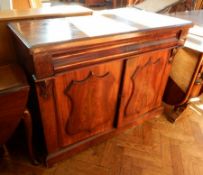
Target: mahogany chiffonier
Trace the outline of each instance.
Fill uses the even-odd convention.
[[[162,97],[168,77],[175,49],[183,45],[188,29],[192,26],[191,22],[161,15],[142,11],[131,8],[120,8],[122,9],[106,10],[100,12],[96,12],[91,16],[63,18],[18,22],[9,23],[9,28],[14,34],[16,45],[21,62],[26,69],[35,86],[43,129],[47,152],[46,162],[48,166],[111,136],[130,126],[137,124],[149,119],[162,112]]]

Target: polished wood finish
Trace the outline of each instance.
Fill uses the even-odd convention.
[[[173,63],[172,70],[170,74],[170,81],[168,82],[164,96],[164,101],[168,104],[173,105],[172,114],[169,118],[170,121],[175,121],[178,119],[179,115],[185,108],[190,98],[200,95],[203,82],[203,52],[202,41],[203,43],[202,27],[203,21],[202,23],[203,11],[201,10],[198,11],[180,12],[171,15],[181,18],[191,20],[195,23],[194,27],[190,29],[187,39],[184,45],[185,47],[179,50],[176,55]],[[177,113],[177,115],[173,115],[173,112]]]
[[[4,21],[4,20],[8,21],[17,20],[27,19],[46,18],[54,18],[59,17],[74,16],[91,15],[93,11],[91,9],[78,5],[65,5],[61,6],[55,6],[47,8],[30,9],[24,10],[15,10],[1,11],[0,14],[0,21]]]
[[[175,49],[183,44],[186,35],[188,30],[191,26],[190,22],[145,12],[130,8],[122,8],[124,9],[108,10],[96,13],[92,16],[64,18],[49,20],[26,21],[24,22],[10,23],[9,27],[14,34],[16,41],[16,47],[19,52],[21,62],[25,67],[30,77],[35,85],[44,133],[46,146],[48,154],[46,160],[48,167],[54,163],[105,139],[121,131],[126,128],[140,123],[153,117],[164,109],[161,104],[162,96],[169,73]],[[124,121],[123,117],[124,109],[122,108],[127,108],[127,116],[135,112],[136,114],[129,117],[130,119]],[[145,17],[146,21],[142,21],[139,16]],[[160,24],[158,20],[165,20],[165,23]],[[139,20],[134,20],[132,16],[137,16]],[[135,86],[132,88],[128,90],[129,86]],[[136,113],[135,110],[142,110]],[[57,24],[56,28],[52,27]]]
[[[13,41],[7,27],[7,23],[13,21],[22,20],[41,19],[48,18],[67,17],[69,16],[90,15],[92,14],[92,10],[88,9],[88,8],[77,5],[64,5],[64,6],[45,8],[34,9],[20,10],[0,11],[0,65],[8,64],[9,63],[16,62],[17,60],[17,54],[13,44]]]
[[[113,129],[114,125],[114,120],[118,98],[118,92],[122,69],[122,61],[114,61],[116,62],[107,63],[97,66],[92,66],[68,72],[67,74],[61,75],[56,78],[54,82],[55,87],[57,87],[56,92],[56,104],[58,111],[58,120],[60,129],[59,136],[61,139],[61,146],[65,146],[71,144],[89,137],[102,132],[108,131]]]
[[[165,69],[167,64],[171,64],[168,61],[169,54],[169,50],[160,50],[162,51],[157,51],[149,53],[131,57],[126,63],[126,68],[124,74],[124,86],[122,90],[121,99],[121,104],[119,114],[119,120],[118,125],[120,126],[128,124],[132,122],[141,115],[158,107],[161,107],[162,103],[162,98],[159,97],[160,93],[162,97],[164,88],[161,86],[165,87],[167,79],[161,79],[162,75],[165,75]]]

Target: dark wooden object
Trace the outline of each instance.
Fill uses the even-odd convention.
[[[191,20],[197,25],[190,30],[185,43],[184,48],[178,51],[175,57],[174,64],[172,65],[172,69],[169,80],[167,84],[166,90],[164,96],[164,101],[168,104],[173,106],[169,116],[169,120],[173,122],[177,120],[187,105],[188,102],[191,97],[196,97],[200,95],[203,82],[203,49],[202,45],[203,39],[203,35],[200,30],[203,30],[203,10],[196,10],[198,11],[180,12],[171,15],[179,18]]]
[[[46,162],[48,166],[71,155],[105,139],[133,125],[138,124],[159,114],[163,111],[162,102],[162,97],[168,77],[173,57],[173,50],[183,44],[188,30],[191,26],[190,22],[175,19],[130,8],[121,9],[99,12],[92,16],[55,19],[49,20],[40,20],[12,23],[8,26],[14,34],[16,41],[16,46],[22,63],[25,67],[35,85],[43,128],[47,152]],[[160,20],[168,21],[164,24],[159,24]],[[147,21],[143,21],[139,16],[145,17]],[[53,28],[54,24],[57,24],[57,28]]]
[[[1,110],[0,119],[0,145],[1,145],[5,144],[10,137],[14,132],[20,121],[23,120],[25,126],[27,138],[27,142],[30,156],[34,163],[36,163],[33,152],[32,143],[32,120],[29,112],[26,108],[27,100],[28,100],[29,86],[27,83],[25,76],[21,69],[17,65],[13,64],[8,64],[10,65],[5,65],[0,67],[0,112]]]

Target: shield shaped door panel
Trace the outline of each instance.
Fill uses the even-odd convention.
[[[68,145],[84,139],[91,136],[113,129],[118,95],[118,91],[120,82],[122,63],[121,61],[113,61],[115,62],[106,63],[101,65],[91,66],[83,68],[68,72],[66,74],[60,75],[55,79],[56,89],[56,95],[58,115],[58,124],[60,136],[60,142],[61,146]]]
[[[165,84],[165,82],[162,82],[162,78],[165,71],[166,63],[168,62],[169,50],[159,51],[147,53],[142,55],[136,56],[129,58],[126,62],[126,67],[125,71],[123,87],[122,91],[120,108],[118,125],[121,126],[134,121],[137,117],[150,111],[156,108],[161,106],[161,98],[159,98],[163,93],[162,83]]]

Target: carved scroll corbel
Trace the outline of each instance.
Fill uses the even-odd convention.
[[[178,48],[173,48],[171,51],[171,53],[168,60],[169,63],[172,64],[175,56],[178,50]]]
[[[176,38],[180,41],[178,42],[182,44],[180,45],[184,45],[184,44],[186,40],[188,31],[186,30],[180,30],[178,33],[177,31]]]
[[[39,92],[40,96],[44,99],[46,100],[49,99],[50,95],[51,95],[52,87],[52,81],[50,80],[43,80],[45,81],[38,82]]]

